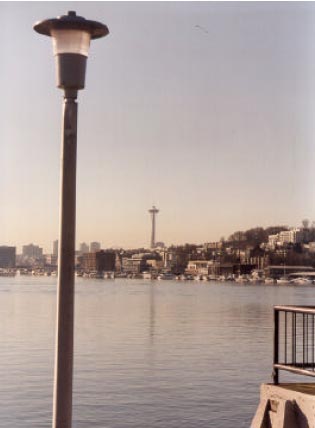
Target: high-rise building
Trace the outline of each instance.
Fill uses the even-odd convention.
[[[54,267],[56,267],[58,263],[57,255],[53,254],[46,254],[45,257],[45,261],[46,265]]]
[[[53,241],[53,254],[54,256],[58,256],[58,248],[59,242],[60,241],[57,240]]]
[[[6,246],[0,246],[0,268],[14,268],[16,264],[16,247]]]
[[[84,242],[80,244],[79,250],[81,254],[84,254],[89,252],[89,246]]]
[[[152,223],[151,239],[151,243],[150,245],[151,249],[154,249],[156,246],[156,239],[155,235],[156,231],[156,216],[159,212],[159,211],[154,205],[149,211],[150,215],[151,213]]]
[[[38,246],[33,244],[28,244],[30,245],[24,245],[22,248],[22,254],[24,257],[33,258],[37,259],[42,257],[43,255],[43,249]]]
[[[90,245],[90,252],[92,253],[96,253],[94,252],[100,251],[101,248],[101,244],[98,242],[91,242]]]

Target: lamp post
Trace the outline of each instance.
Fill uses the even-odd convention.
[[[57,86],[64,90],[62,151],[61,164],[60,213],[60,226],[58,264],[57,311],[56,345],[54,385],[53,428],[71,428],[72,422],[72,388],[73,366],[73,335],[74,313],[74,279],[75,235],[76,193],[76,156],[77,134],[77,91],[84,88],[86,64],[90,40],[106,36],[109,32],[106,26],[98,22],[87,20],[71,11],[66,15],[38,22],[34,26],[34,30],[41,34],[52,37],[54,55],[56,60]]]

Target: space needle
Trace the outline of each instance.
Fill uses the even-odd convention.
[[[153,207],[148,211],[151,215],[152,220],[152,224],[151,241],[151,249],[154,249],[156,245],[155,238],[156,219],[156,215],[160,212],[159,211],[153,204]]]

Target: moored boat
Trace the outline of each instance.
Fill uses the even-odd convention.
[[[164,273],[160,273],[162,274],[158,275],[157,279],[160,280],[173,280],[177,277],[175,275],[169,272],[170,273],[166,272]]]
[[[290,281],[291,284],[302,285],[310,285],[314,282],[313,281],[307,278],[299,277],[300,278],[296,278]]]
[[[273,278],[265,278],[264,283],[267,284],[275,284],[276,282],[277,281]]]
[[[276,280],[276,283],[280,285],[286,285],[290,284],[290,279],[286,276],[284,276]]]

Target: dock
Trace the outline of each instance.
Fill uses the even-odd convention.
[[[260,402],[250,428],[315,428],[315,383],[284,383],[279,385],[269,384],[262,384],[260,392]]]

